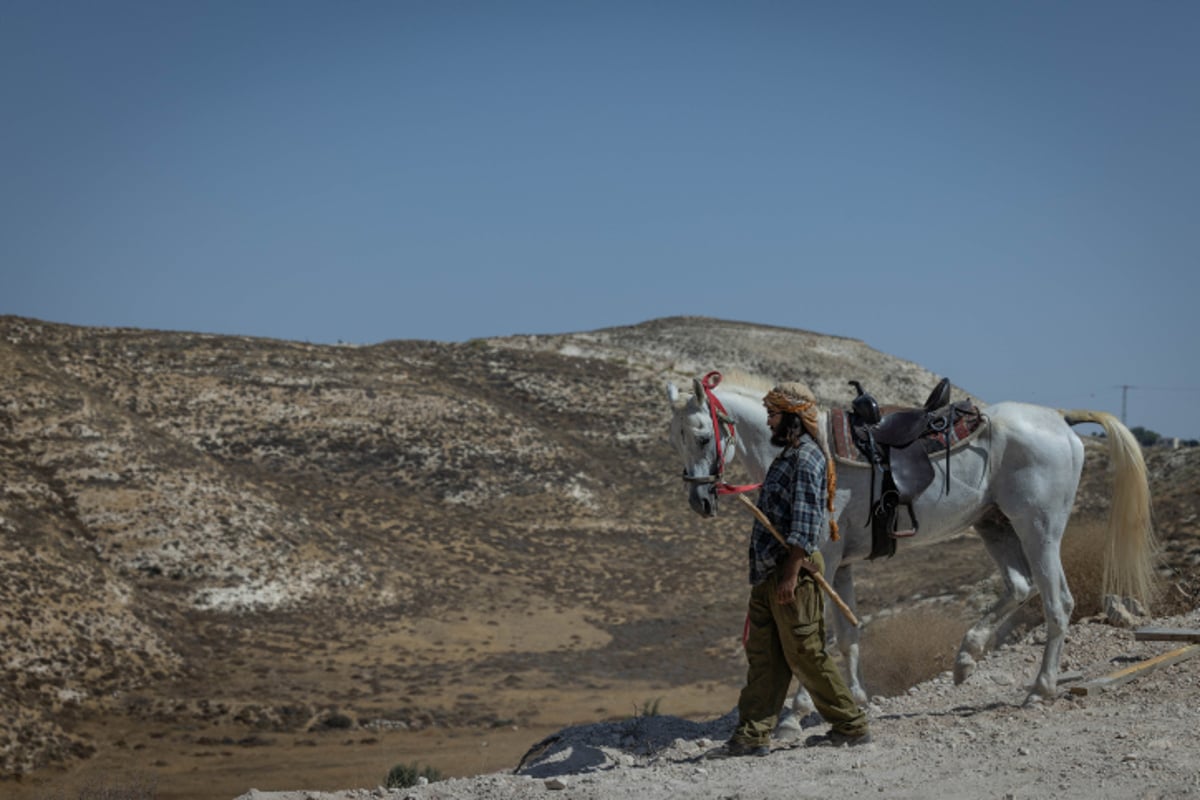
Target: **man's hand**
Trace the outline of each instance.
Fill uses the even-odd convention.
[[[777,601],[782,605],[791,605],[794,601],[795,592],[801,568],[810,572],[816,572],[816,566],[808,558],[807,552],[802,548],[793,546],[790,551],[781,571],[777,587]]]
[[[789,605],[794,604],[795,592],[798,581],[798,574],[789,574],[785,572],[780,577],[777,588],[777,602],[781,605]]]

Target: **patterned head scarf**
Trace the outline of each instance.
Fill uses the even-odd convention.
[[[805,384],[798,382],[787,382],[776,385],[764,398],[764,405],[768,410],[794,414],[800,418],[805,430],[821,448],[826,458],[827,486],[827,501],[831,538],[836,541],[839,537],[837,524],[833,516],[836,487],[836,473],[833,459],[824,436],[820,435],[819,414],[815,396]]]

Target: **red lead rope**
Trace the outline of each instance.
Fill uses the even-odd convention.
[[[723,481],[724,459],[720,423],[724,418],[731,442],[737,434],[731,417],[713,391],[720,383],[722,379],[720,372],[713,370],[701,378],[701,385],[705,393],[709,407],[715,439],[718,470],[715,490],[718,495],[739,494],[760,488],[762,484],[731,485]],[[743,649],[747,646],[750,633],[750,618],[748,613],[743,624],[742,641]]]
[[[731,417],[713,391],[721,383],[722,377],[721,372],[713,370],[702,377],[701,382],[708,404],[715,438],[717,470],[717,481],[715,489],[718,495],[739,494],[759,488],[762,484],[731,485],[722,480],[725,463],[721,432],[721,424],[723,420],[731,440],[735,439],[736,433]]]

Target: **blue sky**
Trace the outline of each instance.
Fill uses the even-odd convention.
[[[331,343],[582,331],[674,315],[704,315],[850,336],[951,378],[988,401],[1011,399],[1119,412],[1127,384],[1127,423],[1200,439],[1200,325],[1196,315],[1200,240],[1200,4],[1192,2],[536,2],[268,2],[0,0],[0,312],[71,323],[239,334]]]

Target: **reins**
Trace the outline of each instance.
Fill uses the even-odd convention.
[[[734,421],[713,391],[721,382],[722,374],[715,370],[706,374],[699,382],[707,400],[714,436],[716,454],[715,461],[716,469],[714,473],[703,477],[696,477],[683,474],[683,480],[687,483],[715,483],[714,490],[719,495],[740,494],[760,488],[761,484],[732,485],[725,482],[723,476],[725,465],[725,455],[722,434],[722,424],[727,432],[731,446],[736,440],[736,430]]]

